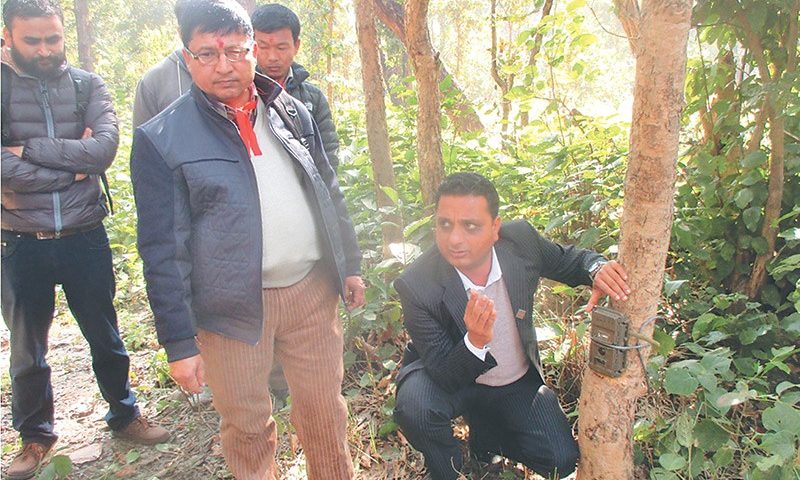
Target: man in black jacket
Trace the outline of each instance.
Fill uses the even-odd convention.
[[[53,430],[54,405],[49,368],[45,360],[48,332],[53,318],[55,284],[61,284],[69,306],[89,344],[98,385],[110,408],[105,418],[115,435],[150,444],[166,441],[169,432],[160,427],[152,427],[141,417],[128,381],[129,359],[119,335],[113,301],[115,286],[109,242],[102,222],[107,213],[106,200],[98,180],[114,159],[118,143],[118,127],[109,93],[99,76],[69,67],[65,58],[62,13],[55,0],[9,0],[3,4],[4,40],[9,49],[9,62],[2,64],[3,95],[2,170],[2,314],[11,335],[12,424],[22,437],[23,449],[6,471],[7,479],[31,478],[57,438]]]
[[[457,440],[453,437],[451,421],[462,414],[470,425],[470,450],[482,461],[499,454],[521,462],[547,478],[567,476],[574,470],[578,455],[577,445],[555,395],[544,383],[532,319],[533,295],[541,278],[549,278],[572,285],[585,284],[594,286],[587,310],[591,310],[604,293],[625,301],[629,292],[623,267],[591,251],[558,245],[542,237],[524,220],[502,223],[498,214],[498,193],[485,177],[471,173],[457,173],[445,178],[437,193],[435,219],[437,247],[424,253],[394,282],[402,303],[405,324],[411,337],[397,381],[398,387],[395,418],[412,445],[422,452],[433,479],[457,479],[463,462]]]
[[[328,101],[319,87],[306,81],[310,73],[301,65],[293,61],[300,48],[300,38],[301,26],[297,16],[291,9],[275,3],[262,5],[256,8],[251,16],[259,51],[257,60],[259,71],[276,81],[294,97],[300,100],[310,112],[318,126],[326,154],[335,171],[339,166],[338,154],[339,142]]]
[[[255,72],[258,46],[254,43],[252,25],[242,6],[233,0],[197,0],[187,7],[179,19],[186,63],[193,80],[192,90],[135,131],[131,159],[131,170],[138,215],[138,243],[159,340],[166,350],[173,379],[187,391],[199,393],[206,379],[212,390],[214,406],[221,415],[220,437],[227,464],[237,479],[273,478],[277,437],[267,385],[274,354],[281,360],[292,397],[292,420],[305,451],[308,479],[352,479],[353,470],[346,439],[347,408],[340,391],[343,377],[343,337],[337,310],[339,296],[352,309],[365,303],[356,235],[334,173],[322,149],[318,131],[305,107],[270,79]]]

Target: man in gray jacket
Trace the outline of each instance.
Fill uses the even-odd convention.
[[[90,346],[93,368],[103,397],[110,406],[105,418],[114,435],[147,444],[165,442],[170,434],[161,427],[152,427],[141,417],[128,381],[129,358],[119,335],[113,301],[115,286],[109,242],[102,222],[107,213],[106,200],[98,180],[114,159],[118,143],[118,127],[109,92],[99,76],[67,66],[65,55],[62,13],[55,0],[8,0],[3,6],[4,40],[9,49],[9,63],[2,62],[2,314],[10,333],[10,362],[13,427],[21,433],[23,449],[6,471],[6,479],[23,479],[32,477],[57,438],[54,432],[54,406],[49,367],[45,360],[49,327],[53,320],[55,284],[61,284],[70,309]]]
[[[181,95],[189,90],[193,82],[182,54],[182,47],[171,53],[160,62],[148,70],[138,84],[134,101],[132,127],[136,128],[162,111]],[[194,0],[178,0],[174,8],[175,18],[179,20],[182,10]]]
[[[300,36],[301,26],[298,18],[292,10],[280,4],[266,4],[258,7],[252,14],[252,19],[256,41],[259,46],[257,62],[259,71],[276,81],[294,97],[300,100],[310,112],[318,126],[326,154],[335,171],[338,167],[339,161],[338,155],[339,141],[328,101],[319,87],[306,81],[310,73],[301,65],[293,61],[300,48]]]

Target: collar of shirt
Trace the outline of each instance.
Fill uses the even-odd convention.
[[[217,113],[235,123],[235,109],[232,108],[203,92],[209,100],[211,106]],[[255,84],[251,84],[250,88],[251,94],[251,100],[259,97],[257,89],[255,88]],[[257,108],[254,108],[251,112],[250,116],[251,124],[255,124]]]
[[[294,75],[293,70],[291,66],[290,67],[286,76],[280,84],[284,89],[291,84],[292,79],[293,81]]]
[[[466,291],[473,290],[480,292],[502,278],[502,272],[494,247],[492,247],[492,262],[486,285],[482,286],[475,285],[467,276],[457,269],[456,270]]]

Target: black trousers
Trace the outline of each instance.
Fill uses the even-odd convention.
[[[51,371],[45,359],[48,348],[48,333],[53,319],[56,284],[61,284],[69,307],[90,347],[93,368],[102,396],[110,404],[105,419],[112,430],[123,429],[140,414],[128,381],[129,359],[119,333],[113,302],[115,283],[109,241],[103,226],[92,230],[76,233],[60,239],[38,240],[31,236],[2,231],[2,314],[10,333],[10,365],[12,400],[12,425],[19,431],[24,442],[38,442],[50,446],[57,438],[53,430],[54,416],[54,402],[50,378]]]
[[[560,407],[555,393],[544,385],[536,369],[531,367],[524,377],[509,385],[497,387],[474,384],[453,393],[447,392],[437,385],[423,369],[409,373],[398,388],[394,417],[404,434],[414,447],[423,453],[427,467],[434,480],[457,479],[463,463],[458,441],[453,435],[452,420],[463,415],[470,427],[470,451],[481,460],[498,454],[522,463],[546,478],[560,478],[568,475],[574,471],[579,454],[577,445],[566,417]]]

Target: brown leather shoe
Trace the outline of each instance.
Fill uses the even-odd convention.
[[[114,431],[112,436],[145,445],[153,445],[166,442],[170,438],[170,433],[162,427],[155,425],[151,425],[145,417],[140,416],[123,429]]]
[[[23,445],[21,452],[14,458],[6,472],[6,478],[9,480],[25,480],[33,477],[41,465],[52,446],[47,446],[43,444],[34,442],[30,442]]]

